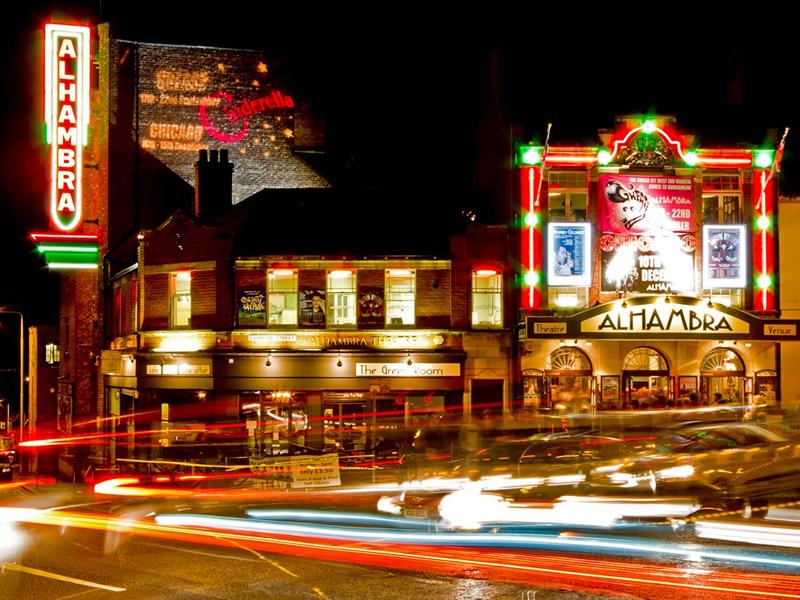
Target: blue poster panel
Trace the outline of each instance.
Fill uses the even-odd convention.
[[[590,223],[549,223],[548,228],[548,285],[555,286],[587,286],[591,284],[591,261],[590,257],[591,241]]]

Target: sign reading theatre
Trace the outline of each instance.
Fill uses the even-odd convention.
[[[88,27],[53,24],[47,24],[45,30],[45,117],[47,129],[47,141],[51,146],[51,218],[56,229],[66,232],[73,231],[82,223],[82,181],[83,147],[87,142],[89,114],[89,87],[90,31]]]

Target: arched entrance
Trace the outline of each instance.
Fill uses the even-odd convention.
[[[744,362],[737,352],[728,347],[717,347],[708,352],[701,363],[701,372],[700,397],[701,403],[713,404],[718,403],[741,403],[745,400],[746,382],[746,375]]]
[[[541,409],[550,410],[555,409],[559,411],[574,412],[589,410],[593,393],[593,386],[594,382],[592,365],[590,360],[584,352],[578,348],[570,346],[563,346],[550,353],[545,362],[545,391],[546,405]]]
[[[670,386],[669,368],[666,358],[658,351],[649,347],[639,347],[630,351],[625,357],[623,364],[622,376],[624,397],[628,406],[634,408],[644,408],[662,404],[666,405],[667,399],[672,396]]]

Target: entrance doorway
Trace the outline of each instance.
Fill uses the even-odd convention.
[[[642,408],[665,407],[672,394],[671,386],[672,381],[669,375],[669,368],[666,358],[657,350],[647,347],[638,347],[628,353],[623,362],[622,382],[624,400],[628,408]]]
[[[746,375],[744,362],[737,352],[730,348],[724,347],[717,347],[707,353],[701,364],[701,392],[700,396],[701,404],[739,404],[745,402],[746,388]]]
[[[569,413],[574,412],[588,412],[592,407],[592,402],[594,387],[593,367],[589,358],[583,351],[576,347],[569,346],[559,348],[550,353],[545,363],[545,392],[544,399],[540,408],[545,411],[553,411]]]

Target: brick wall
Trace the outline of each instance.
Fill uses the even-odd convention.
[[[98,408],[98,368],[94,360],[100,353],[99,288],[99,270],[64,272],[61,276],[61,319],[59,336],[62,341],[62,357],[59,375],[66,381],[74,382],[73,409],[75,417],[94,417]]]
[[[143,314],[142,329],[164,329],[168,328],[169,322],[169,312],[170,308],[169,297],[169,273],[159,273],[144,276],[144,306]]]
[[[217,275],[216,271],[201,271],[193,272],[191,282],[191,327],[197,329],[213,329],[218,325],[217,312]]]
[[[450,326],[450,274],[448,270],[417,270],[416,325],[421,328],[444,328]]]
[[[325,270],[306,270],[300,269],[298,275],[298,285],[300,291],[314,289],[325,290],[327,285],[326,278],[327,274]]]

